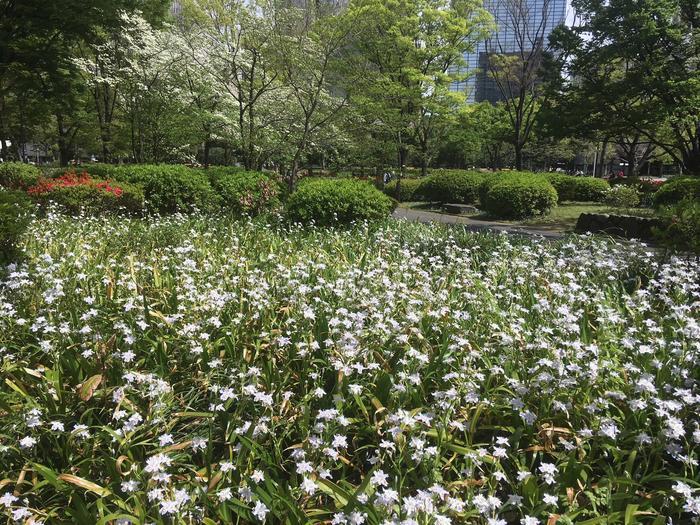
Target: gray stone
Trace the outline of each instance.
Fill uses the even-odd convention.
[[[662,226],[660,219],[625,215],[582,213],[577,222],[575,231],[578,233],[602,233],[631,239],[633,238],[648,241],[653,239],[653,228]]]
[[[444,204],[442,208],[446,213],[457,214],[465,214],[478,213],[479,209],[474,206],[470,205],[460,204]]]

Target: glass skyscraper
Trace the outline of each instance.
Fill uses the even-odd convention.
[[[488,41],[477,43],[473,52],[464,54],[465,63],[464,70],[471,75],[466,80],[453,83],[450,90],[466,92],[467,101],[472,102],[489,101],[493,103],[503,98],[489,71],[489,55],[493,53],[500,54],[519,54],[522,49],[527,54],[530,50],[547,46],[548,38],[554,28],[565,22],[567,0],[484,0],[484,7],[493,15],[497,28]]]

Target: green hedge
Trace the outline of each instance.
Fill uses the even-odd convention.
[[[467,204],[471,204],[476,203],[479,197],[479,191],[484,179],[483,175],[479,173],[457,170],[445,170],[435,173],[424,179],[420,186],[419,191],[421,195],[425,200],[433,202]]]
[[[568,201],[584,201],[603,202],[607,193],[610,188],[608,182],[602,179],[591,177],[576,177],[568,175],[553,173],[549,173],[543,175],[554,187],[557,192],[559,202]]]
[[[548,213],[557,203],[557,193],[553,186],[545,178],[534,176],[511,176],[496,180],[492,180],[485,185],[482,197],[481,208],[493,217],[519,219]]]
[[[605,203],[613,207],[626,208],[632,208],[638,206],[640,203],[640,193],[634,186],[618,185],[611,188],[606,194],[604,200]]]
[[[17,255],[17,250],[21,237],[25,231],[31,219],[31,213],[33,209],[32,203],[25,193],[21,191],[13,191],[0,189],[0,262],[5,263],[14,259]]]
[[[113,179],[139,185],[143,188],[147,210],[152,212],[167,213],[202,211],[214,211],[220,208],[221,200],[212,187],[207,176],[200,170],[178,165],[126,165],[115,168],[111,173]]]
[[[224,208],[238,215],[256,215],[277,209],[280,205],[281,186],[279,182],[271,176],[263,172],[247,171],[235,168],[221,167],[210,167],[205,171],[214,189],[221,199],[221,203]]]
[[[295,192],[290,196],[287,202],[287,216],[291,221],[305,223],[313,222],[319,225],[329,225],[337,223],[348,223],[361,220],[374,220],[383,218],[388,216],[394,208],[395,202],[367,182],[348,179],[313,179],[309,178],[302,181]]]
[[[394,198],[400,202],[407,202],[425,200],[422,194],[419,190],[423,181],[422,179],[402,178],[400,186],[398,196],[396,192],[397,181],[393,180],[384,186],[384,193],[390,197]]]
[[[666,205],[672,205],[680,202],[686,199],[691,199],[700,200],[700,177],[677,177],[669,180],[661,185],[658,190],[654,195],[653,202],[654,206],[658,207]]]
[[[42,175],[41,170],[32,165],[16,162],[0,163],[0,186],[10,189],[15,189],[24,190],[36,184]]]

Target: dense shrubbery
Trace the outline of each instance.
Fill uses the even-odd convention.
[[[281,191],[279,182],[266,173],[219,167],[212,167],[205,171],[213,187],[221,199],[221,205],[226,209],[236,214],[242,214],[255,215],[278,208],[280,204],[280,195]]]
[[[477,202],[479,195],[479,190],[484,178],[480,173],[457,170],[445,170],[433,174],[426,178],[420,185],[419,193],[427,201],[447,203],[470,204]]]
[[[396,191],[397,185],[397,181],[393,180],[384,186],[384,192],[389,196],[401,202],[419,201],[423,199],[422,192],[418,190],[423,182],[423,179],[407,178],[403,178],[399,187],[399,191],[398,196]]]
[[[577,177],[555,173],[549,173],[543,175],[554,187],[557,192],[559,202],[568,201],[585,201],[602,202],[605,198],[607,192],[610,188],[608,182],[602,179],[591,177]]]
[[[606,193],[603,201],[610,206],[622,208],[632,208],[638,206],[640,202],[640,194],[634,186],[618,185],[609,189]]]
[[[0,189],[0,262],[3,263],[12,259],[16,254],[17,245],[21,236],[24,232],[29,224],[31,212],[33,207],[31,201],[23,191],[10,191]]]
[[[659,217],[665,223],[665,228],[656,232],[658,240],[666,246],[673,249],[691,253],[700,254],[700,201],[697,199],[687,198],[672,206],[664,206],[659,211]]]
[[[676,204],[686,199],[693,199],[700,200],[700,177],[678,177],[673,178],[662,184],[654,196],[654,205],[658,207],[660,206]]]
[[[7,162],[5,163],[0,163],[0,186],[10,189],[17,189],[24,190],[36,184],[41,176],[41,170],[32,165],[16,162]]]
[[[359,220],[371,220],[383,218],[390,214],[394,206],[394,201],[367,182],[348,179],[306,179],[300,183],[298,189],[288,198],[287,207],[288,218],[293,221],[304,223],[314,222],[320,225],[328,225],[336,223],[348,223]]]
[[[137,213],[142,211],[144,206],[144,198],[142,189],[132,184],[94,179],[86,173],[78,174],[74,172],[66,172],[63,176],[51,179],[40,179],[37,184],[27,190],[28,194],[40,204],[55,203],[68,212],[73,214],[82,212],[89,213],[118,212]]]
[[[503,218],[524,218],[548,213],[557,203],[557,192],[549,182],[543,178],[535,176],[516,175],[497,179],[492,179],[484,185],[482,193],[481,208],[494,217]]]
[[[129,165],[113,170],[114,179],[139,185],[143,188],[146,201],[146,206],[149,211],[163,213],[188,212],[197,210],[202,211],[213,211],[219,208],[220,199],[212,187],[207,176],[202,171],[178,165]]]

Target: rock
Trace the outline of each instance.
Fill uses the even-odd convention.
[[[479,209],[474,206],[470,205],[458,204],[444,204],[442,208],[446,213],[455,214],[479,213]]]
[[[655,227],[662,227],[661,220],[654,218],[640,217],[625,215],[584,213],[580,215],[576,225],[575,232],[580,233],[590,232],[593,233],[603,233],[631,239],[638,239],[646,241],[653,239],[652,229]]]

